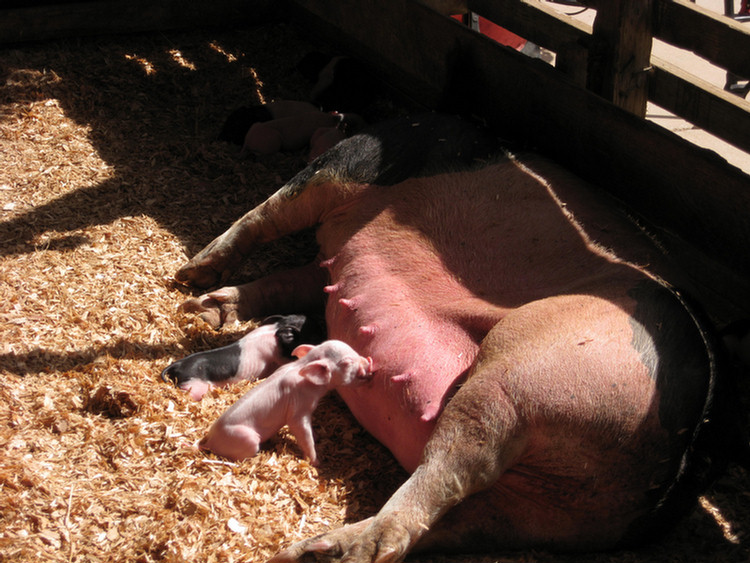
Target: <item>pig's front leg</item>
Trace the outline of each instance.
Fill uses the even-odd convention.
[[[318,465],[317,455],[312,428],[311,413],[296,421],[290,421],[288,424],[289,429],[296,439],[304,455],[312,465]]]
[[[468,164],[498,153],[496,140],[470,123],[437,114],[425,114],[416,119],[399,119],[379,124],[340,142],[319,157],[263,203],[242,217],[179,270],[174,277],[178,282],[205,288],[211,287],[226,279],[251,251],[259,245],[284,235],[317,225],[326,214],[358,196],[362,187],[370,184],[392,185],[436,166],[442,168],[461,163]]]
[[[255,319],[277,314],[288,314],[302,312],[322,312],[324,305],[324,294],[323,289],[327,282],[327,272],[315,262],[302,267],[275,273],[249,283],[237,286],[228,286],[185,301],[181,307],[184,312],[198,314],[205,321],[215,328],[227,323]]]
[[[226,280],[230,275],[254,249],[265,243],[318,224],[326,212],[340,205],[352,195],[352,191],[342,185],[341,179],[336,177],[334,172],[323,167],[324,162],[319,158],[263,203],[247,213],[176,272],[175,277],[177,282],[203,288],[208,288]]]

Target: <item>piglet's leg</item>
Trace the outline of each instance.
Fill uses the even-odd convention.
[[[301,420],[292,422],[288,424],[290,430],[295,437],[305,457],[309,460],[312,465],[318,464],[316,451],[312,429],[310,416],[304,416]]]
[[[260,245],[297,231],[319,224],[326,212],[340,205],[350,197],[352,192],[323,169],[316,169],[312,164],[263,203],[246,214],[177,271],[174,277],[178,282],[204,288],[210,287],[227,278],[241,263],[246,256]]]
[[[257,432],[248,427],[240,425],[223,425],[223,420],[219,419],[214,424],[208,434],[198,445],[199,449],[210,451],[217,455],[234,461],[238,461],[255,456],[260,448],[260,437]]]

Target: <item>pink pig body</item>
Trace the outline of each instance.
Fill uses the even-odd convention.
[[[256,455],[261,444],[272,436],[283,426],[288,426],[298,442],[304,454],[313,464],[318,464],[310,420],[319,400],[331,389],[365,382],[371,375],[371,360],[359,355],[343,342],[331,340],[317,346],[303,345],[296,348],[293,353],[299,359],[276,370],[273,374],[246,393],[213,424],[207,435],[199,444],[200,448],[233,460],[240,460]]]
[[[493,551],[520,548],[571,550],[613,549],[657,537],[689,510],[715,470],[721,470],[724,443],[747,444],[729,428],[720,441],[721,403],[732,398],[719,393],[721,369],[713,333],[689,300],[638,265],[647,264],[655,272],[676,282],[682,280],[644,235],[600,193],[551,162],[530,154],[504,158],[482,131],[448,116],[427,115],[384,123],[338,143],[204,249],[177,273],[177,280],[210,288],[235,269],[259,244],[316,225],[321,262],[207,294],[197,302],[204,314],[249,318],[280,311],[313,311],[325,299],[326,333],[373,359],[373,380],[365,387],[338,390],[353,414],[412,474],[375,516],[293,545],[273,559],[274,563],[320,560],[362,563],[399,562],[411,552]]]

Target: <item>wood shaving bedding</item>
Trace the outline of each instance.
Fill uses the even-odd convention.
[[[303,460],[291,434],[282,430],[255,458],[236,464],[193,448],[213,421],[248,388],[249,383],[214,391],[197,403],[159,379],[160,370],[183,355],[232,342],[256,325],[250,322],[214,331],[199,319],[178,313],[179,304],[191,294],[173,283],[172,276],[181,264],[304,165],[304,154],[278,155],[256,160],[238,161],[238,148],[214,140],[223,118],[235,107],[265,99],[304,99],[310,86],[295,75],[294,66],[302,54],[313,49],[284,24],[250,29],[101,38],[47,43],[0,49],[0,561],[121,562],[182,561],[263,561],[288,543],[373,514],[405,477],[388,453],[362,430],[337,397],[326,398],[313,419],[322,466],[316,469]],[[747,525],[750,512],[745,474],[735,469],[702,500],[702,507],[665,541],[643,550],[569,557],[534,551],[481,557],[433,556],[430,561],[647,561],[748,560]],[[253,256],[243,274],[256,277],[277,268],[303,263],[314,255],[309,233],[271,245]]]

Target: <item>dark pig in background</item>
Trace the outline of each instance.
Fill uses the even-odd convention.
[[[327,151],[341,141],[364,129],[367,125],[363,118],[353,113],[339,114],[340,118],[334,125],[323,127],[319,127],[312,135],[309,142],[308,161],[309,163]]]
[[[233,460],[240,460],[256,455],[261,444],[284,426],[288,426],[306,457],[314,465],[318,464],[311,423],[312,415],[320,400],[328,391],[345,386],[363,384],[372,377],[371,360],[360,356],[344,343],[331,340],[316,346],[300,345],[291,353],[299,359],[281,367],[246,393],[223,414],[212,426],[207,435],[199,444],[200,448]]]
[[[360,113],[365,112],[374,101],[380,89],[380,84],[375,78],[375,72],[363,61],[352,57],[313,52],[305,56],[299,63],[297,69],[313,84],[309,100],[324,111],[331,111]]]
[[[303,315],[276,315],[265,319],[258,328],[254,329],[236,342],[216,349],[192,354],[169,365],[160,375],[165,382],[173,382],[181,389],[187,391],[194,400],[199,400],[214,386],[225,386],[237,381],[262,379],[293,358],[292,351],[301,344],[312,344],[320,342],[324,338],[320,328],[314,321]]]
[[[652,242],[603,194],[553,163],[533,154],[506,155],[491,135],[462,120],[434,113],[377,125],[332,147],[255,209],[243,216],[176,273],[177,281],[210,288],[237,268],[258,244],[316,225],[321,258],[309,266],[218,291],[219,298],[191,301],[192,309],[217,319],[258,317],[282,310],[310,311],[326,295],[325,315],[328,337],[348,343],[358,354],[372,358],[373,381],[363,387],[342,387],[339,393],[359,422],[390,450],[411,476],[375,516],[296,544],[278,555],[275,561],[301,561],[316,557],[346,562],[398,561],[415,551],[451,552],[524,548],[567,550],[609,549],[655,539],[692,508],[699,494],[733,454],[725,445],[748,449],[731,421],[731,394],[725,393],[720,350],[711,329],[694,304],[640,265],[647,264],[662,276],[679,278]]]

